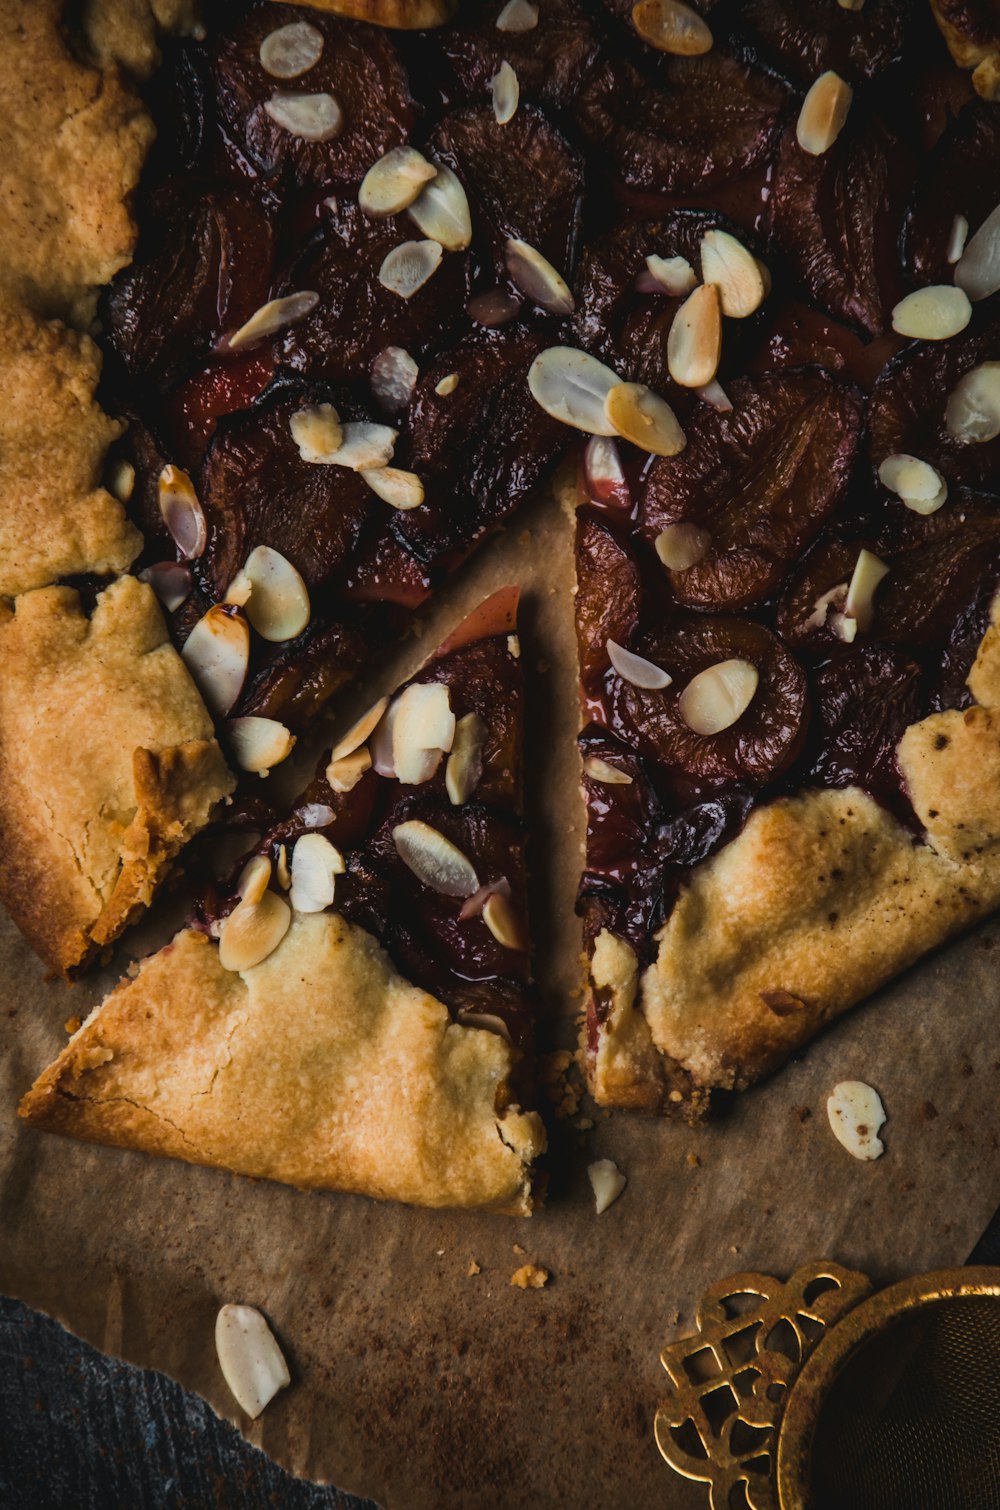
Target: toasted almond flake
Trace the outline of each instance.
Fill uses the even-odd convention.
[[[821,629],[827,624],[831,610],[835,607],[841,610],[846,602],[848,587],[847,581],[839,584],[817,597],[814,603],[812,613],[804,620],[803,629]]]
[[[446,250],[456,252],[468,247],[472,238],[471,212],[465,190],[455,173],[444,164],[438,164],[433,179],[424,186],[420,194],[408,210],[409,216],[424,236],[439,244]]]
[[[229,721],[227,730],[230,746],[237,763],[243,770],[263,775],[287,758],[296,742],[295,738],[280,721],[258,716],[246,716]]]
[[[834,71],[830,70],[820,75],[808,90],[800,110],[796,128],[797,141],[802,150],[814,156],[822,155],[834,144],[843,129],[853,98],[853,89]]]
[[[838,0],[839,7],[852,12],[859,12],[863,9],[865,0]]]
[[[422,784],[435,773],[444,754],[452,749],[456,730],[456,719],[450,705],[449,689],[445,683],[412,683],[402,692],[397,700],[393,729],[392,760],[397,780],[404,784]]]
[[[708,25],[698,13],[680,0],[637,0],[631,11],[633,25],[638,35],[651,46],[666,53],[683,56],[698,56],[710,51],[713,45],[713,35]]]
[[[672,679],[669,674],[660,667],[609,638],[606,642],[606,647],[612,667],[618,675],[635,686],[648,690],[659,690],[671,685]]]
[[[955,268],[955,284],[973,301],[979,301],[1000,290],[1000,204],[986,218],[963,250]]]
[[[853,643],[856,638],[858,627],[857,621],[841,612],[834,612],[830,618],[830,627],[835,636],[845,643]]]
[[[385,467],[391,461],[398,431],[392,427],[371,421],[349,421],[343,427],[343,438],[341,446],[329,459],[332,464],[359,472],[371,471]]]
[[[509,238],[506,243],[505,258],[507,269],[514,284],[525,296],[547,312],[566,316],[575,310],[575,302],[567,283],[559,273],[536,248],[517,238]]]
[[[625,1189],[628,1180],[611,1159],[603,1159],[590,1164],[587,1171],[595,1198],[596,1215],[600,1215],[616,1201]]]
[[[464,900],[459,911],[459,921],[466,921],[472,918],[481,916],[486,903],[495,893],[500,892],[509,897],[510,893],[510,884],[504,876],[481,886],[476,892]]]
[[[372,766],[372,756],[367,746],[363,745],[347,754],[329,761],[326,770],[326,779],[332,790],[339,793],[351,792],[364,775]]]
[[[697,279],[693,268],[686,258],[679,256],[666,259],[656,254],[649,254],[645,260],[647,271],[656,286],[674,297],[683,297],[690,293],[697,285]]]
[[[721,313],[718,291],[714,284],[703,284],[694,290],[676,312],[668,335],[667,348],[668,369],[673,380],[683,387],[702,388],[715,378],[721,353]]]
[[[269,642],[280,643],[293,639],[305,629],[310,620],[310,600],[305,582],[295,567],[277,551],[267,546],[257,546],[248,558],[243,570],[252,587],[246,606],[247,615],[254,630]]]
[[[589,354],[571,347],[555,346],[542,351],[533,361],[528,374],[528,388],[538,404],[552,417],[570,426],[591,434],[607,436],[615,433],[605,409],[607,394],[621,382],[614,372]]]
[[[755,696],[759,681],[758,669],[751,663],[737,657],[710,666],[692,678],[680,695],[678,709],[684,721],[693,732],[702,736],[713,736],[732,726],[743,716]]]
[[[254,903],[243,901],[223,920],[219,933],[219,960],[224,969],[236,972],[245,971],[262,962],[276,949],[287,932],[291,919],[291,914],[287,902],[274,891],[265,891],[260,900]]]
[[[978,365],[963,374],[947,399],[944,424],[951,439],[964,444],[979,444],[995,439],[1000,433],[1000,361],[990,361]]]
[[[429,182],[434,179],[437,169],[416,149],[410,146],[400,146],[392,149],[372,165],[361,184],[358,197],[358,204],[363,212],[372,217],[379,218],[400,213],[411,205]]]
[[[238,697],[248,670],[250,637],[247,624],[238,611],[216,604],[196,624],[182,647],[181,656],[210,711],[217,717],[226,716]]]
[[[263,1316],[254,1307],[228,1304],[222,1307],[216,1320],[215,1341],[220,1366],[227,1385],[241,1409],[252,1418],[256,1419],[275,1395],[290,1383],[290,1375],[283,1355]]]
[[[892,326],[897,333],[914,339],[931,340],[947,339],[961,332],[968,325],[972,311],[968,296],[961,288],[944,285],[931,285],[907,295],[892,309]]]
[[[160,472],[158,480],[158,500],[160,515],[177,548],[185,559],[195,559],[203,553],[207,540],[207,527],[203,511],[190,476],[183,469],[168,463]]]
[[[320,832],[301,835],[294,845],[291,863],[291,884],[289,899],[293,911],[300,913],[315,913],[323,911],[333,903],[335,891],[335,877],[346,869],[342,853]]]
[[[491,1032],[510,1042],[511,1038],[509,1028],[502,1018],[496,1015],[474,1010],[467,1009],[459,1011],[458,1020],[459,1024],[463,1027]],[[474,1271],[470,1269],[470,1273],[479,1271],[478,1265]]]
[[[371,385],[374,395],[389,412],[396,413],[408,405],[413,395],[419,374],[418,365],[408,351],[401,347],[391,345],[384,348],[373,361],[371,373]]]
[[[614,437],[592,436],[586,443],[583,456],[586,483],[591,496],[597,501],[616,508],[631,509],[631,493],[621,460],[618,444]]]
[[[112,462],[108,470],[107,481],[107,488],[119,502],[126,503],[130,500],[133,492],[136,478],[136,471],[134,465],[125,458],[119,457]]]
[[[461,898],[469,896],[478,889],[479,883],[474,867],[465,855],[439,831],[420,820],[410,820],[394,827],[393,838],[397,851],[404,863],[422,883],[440,894]]]
[[[139,580],[147,583],[168,613],[172,613],[188,598],[193,586],[193,578],[191,570],[181,562],[162,562],[153,564],[138,573]]]
[[[340,134],[343,124],[343,113],[337,100],[327,92],[307,94],[292,94],[277,90],[264,105],[265,112],[281,128],[297,138],[315,142],[330,141]]]
[[[319,293],[308,290],[300,290],[265,303],[233,334],[224,343],[230,351],[245,349],[253,346],[295,323],[312,312],[319,303]]]
[[[884,1152],[884,1145],[877,1135],[886,1120],[883,1104],[876,1090],[868,1084],[858,1081],[845,1081],[836,1085],[827,1100],[827,1113],[831,1129],[838,1141],[855,1158],[865,1161],[875,1160]]]
[[[711,229],[703,236],[700,248],[703,281],[717,286],[722,313],[729,318],[746,318],[760,307],[766,294],[765,281],[761,264],[736,237],[721,229]]]
[[[252,857],[244,867],[237,883],[237,893],[241,901],[251,905],[257,904],[266,892],[271,879],[272,867],[271,862],[267,855],[259,854]]]
[[[435,394],[443,397],[448,396],[456,390],[459,384],[459,374],[453,372],[440,380],[435,386]]]
[[[445,773],[445,785],[450,802],[457,806],[467,801],[477,787],[482,775],[482,756],[487,727],[483,719],[476,713],[469,713],[460,718],[455,727],[454,738]]]
[[[889,567],[870,551],[864,548],[860,552],[849,585],[844,611],[847,617],[855,620],[862,633],[870,629],[874,614],[874,596],[876,588],[889,571]]]
[[[297,816],[307,829],[316,829],[326,827],[334,820],[335,815],[333,810],[329,805],[320,803],[309,803],[297,810]]]
[[[505,59],[501,64],[497,72],[490,81],[492,100],[495,118],[500,125],[508,124],[517,112],[519,101],[519,82],[515,71]]]
[[[616,785],[629,785],[634,783],[632,775],[597,756],[589,756],[584,762],[583,768],[586,775],[591,779],[603,784]]]
[[[698,397],[719,412],[725,413],[732,412],[733,404],[718,381],[713,379],[711,382],[697,389]]]
[[[523,921],[510,900],[503,892],[496,891],[487,899],[482,912],[483,920],[494,939],[504,947],[519,952],[527,952],[529,943]]]
[[[395,768],[393,762],[393,743],[394,727],[398,709],[398,697],[390,702],[376,727],[370,742],[373,766],[379,776],[395,778]]]
[[[473,296],[467,304],[467,313],[471,319],[487,328],[498,328],[517,316],[523,304],[523,299],[503,288],[496,287]]]
[[[662,456],[673,456],[683,449],[686,443],[685,435],[670,405],[642,383],[620,383],[608,393],[605,402],[605,414],[619,436],[651,454]]]
[[[517,34],[533,30],[538,24],[539,8],[528,0],[507,0],[496,20],[496,30]]]
[[[427,283],[439,267],[443,254],[442,248],[437,240],[406,241],[392,249],[383,260],[378,277],[382,285],[404,299],[409,299]]]
[[[245,607],[250,598],[253,583],[242,569],[229,585],[223,600],[224,604],[241,608]]]
[[[376,469],[362,469],[360,474],[373,492],[393,508],[405,511],[416,507],[423,503],[425,495],[423,485],[419,477],[412,472],[388,466],[383,466]]]
[[[935,512],[946,500],[948,492],[947,484],[941,474],[929,463],[904,453],[898,453],[885,458],[878,469],[879,478],[885,487],[899,496],[905,505],[916,513],[925,515]]]
[[[946,252],[946,259],[949,264],[954,264],[958,263],[964,251],[968,237],[969,227],[968,219],[964,215],[956,214],[953,220]]]
[[[343,443],[344,435],[338,412],[332,403],[324,402],[319,404],[303,406],[290,417],[290,432],[303,461],[313,464],[330,464]]]
[[[388,705],[388,698],[384,696],[377,701],[352,725],[332,748],[330,754],[330,761],[339,761],[366,743],[379,723]]]
[[[291,883],[291,878],[286,845],[281,843],[278,847],[274,870],[276,880],[283,890],[289,891]]]
[[[508,652],[515,660],[520,658],[521,651],[520,646],[520,640],[518,634],[508,634],[506,643]]]
[[[677,522],[666,526],[656,537],[654,547],[658,558],[667,569],[673,571],[685,571],[703,560],[711,545],[712,537],[708,531],[691,523]]]
[[[323,34],[314,26],[304,20],[284,25],[269,33],[260,44],[259,59],[264,70],[273,77],[286,81],[299,77],[314,67],[322,55],[324,46]]]

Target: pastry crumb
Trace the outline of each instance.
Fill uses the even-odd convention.
[[[64,1024],[64,1031],[69,1034],[73,1034],[77,1032],[81,1025],[81,1019],[77,1016],[71,1016]]]
[[[547,1269],[529,1263],[516,1270],[509,1281],[511,1285],[525,1290],[530,1288],[537,1289],[544,1287],[550,1279],[550,1274]]]
[[[694,1168],[699,1167],[701,1163],[700,1157],[695,1151],[689,1151],[686,1156],[686,1162],[688,1166]]]
[[[527,1250],[519,1243],[515,1242],[513,1245],[513,1252],[518,1255],[521,1256],[525,1255]]]
[[[478,1275],[482,1272],[480,1264],[474,1258],[470,1258],[469,1265],[467,1271],[467,1277],[473,1277]]]
[[[573,1052],[564,1049],[555,1051],[543,1057],[540,1067],[542,1080],[549,1100],[553,1103],[556,1116],[562,1120],[568,1120],[577,1114],[585,1088],[579,1069],[577,1057]]]

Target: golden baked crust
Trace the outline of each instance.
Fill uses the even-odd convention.
[[[21,1101],[21,1115],[36,1126],[90,1140],[158,1153],[304,1187],[348,1190],[420,1205],[484,1208],[524,1215],[531,1211],[530,1162],[545,1149],[541,1119],[509,1103],[510,1046],[498,1035],[453,1024],[443,1003],[399,977],[376,940],[335,913],[295,915],[287,934],[268,959],[239,975],[222,969],[216,947],[205,935],[185,930],[105,1000]]]
[[[122,577],[101,594],[89,619],[75,590],[56,586],[25,594],[12,607],[0,604],[0,840],[6,860],[0,876],[0,897],[43,958],[64,974],[77,970],[96,948],[110,941],[149,897],[182,843],[206,822],[211,809],[234,785],[215,740],[210,719],[184,665],[168,641],[160,609],[150,589],[132,577]]]

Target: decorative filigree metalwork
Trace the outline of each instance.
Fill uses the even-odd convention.
[[[749,1510],[778,1510],[775,1476],[776,1441],[788,1392],[804,1361],[825,1332],[872,1291],[870,1281],[862,1274],[830,1262],[802,1266],[785,1282],[764,1274],[741,1272],[713,1286],[702,1299],[696,1314],[697,1333],[666,1346],[660,1358],[672,1384],[668,1397],[659,1407],[655,1421],[656,1440],[662,1456],[680,1475],[708,1484],[712,1510],[730,1510],[732,1492],[740,1486]]]

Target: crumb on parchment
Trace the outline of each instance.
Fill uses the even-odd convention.
[[[469,1264],[467,1271],[467,1277],[473,1277],[481,1273],[481,1267],[475,1258],[471,1258]]]
[[[551,1277],[548,1269],[529,1263],[516,1270],[511,1277],[510,1284],[521,1289],[536,1289],[544,1287]]]

